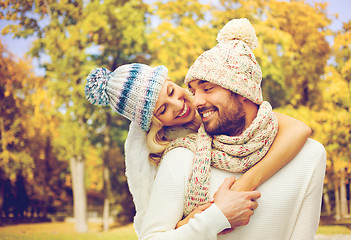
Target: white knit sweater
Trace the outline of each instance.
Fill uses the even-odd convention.
[[[326,161],[326,154],[323,146],[316,141],[309,139],[301,151],[294,159],[258,188],[262,195],[258,202],[259,206],[255,211],[248,225],[237,228],[231,233],[224,235],[216,235],[231,225],[215,204],[202,213],[197,215],[185,225],[177,229],[174,228],[183,215],[184,195],[189,171],[194,155],[191,151],[183,148],[174,149],[165,156],[161,162],[153,186],[149,203],[141,229],[140,239],[157,239],[198,240],[213,239],[268,240],[283,240],[287,239],[302,240],[312,240],[317,230],[320,216],[321,200]],[[238,178],[242,175],[216,169],[211,167],[210,190],[211,197],[227,177],[234,175]]]

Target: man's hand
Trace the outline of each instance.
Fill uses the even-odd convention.
[[[259,191],[252,191],[238,192],[229,190],[235,181],[235,177],[231,177],[226,179],[215,194],[214,197],[214,202],[226,217],[230,223],[232,228],[245,225],[249,223],[249,219],[253,214],[253,210],[257,208],[258,205],[256,201],[261,195]]]

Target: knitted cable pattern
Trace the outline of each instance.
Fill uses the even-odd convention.
[[[272,111],[272,107],[268,102],[264,101],[259,108],[257,116],[249,127],[239,136],[231,136],[221,135],[212,137],[207,134],[202,124],[197,134],[191,134],[186,137],[177,139],[170,143],[164,154],[173,149],[179,147],[184,147],[194,152],[195,156],[193,160],[191,172],[189,178],[185,197],[184,216],[188,215],[198,206],[208,202],[209,198],[208,193],[209,189],[210,167],[214,167],[231,172],[245,172],[263,158],[268,151],[275,138],[278,131],[278,121],[275,115]]]

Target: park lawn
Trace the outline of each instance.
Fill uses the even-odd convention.
[[[120,227],[113,227],[107,232],[102,232],[101,228],[101,224],[97,224],[89,223],[89,233],[76,233],[74,229],[74,223],[48,223],[26,224],[22,224],[0,227],[0,239],[3,240],[68,240],[72,239],[77,240],[138,240],[132,224]],[[351,230],[346,227],[345,226],[320,226],[318,230],[317,234],[329,235],[340,234],[351,234]]]
[[[351,235],[351,229],[347,228],[346,226],[336,225],[328,225],[324,226],[319,226],[318,231],[317,229],[317,234],[329,235],[342,234]]]
[[[89,223],[89,229],[88,233],[76,233],[74,227],[75,227],[74,223],[70,223],[64,222],[60,223],[59,222],[55,223],[46,223],[26,224],[22,224],[7,226],[0,227],[0,239],[3,240],[72,240],[132,240],[138,240],[132,224],[120,227],[113,227],[107,232],[103,232],[101,228],[101,224],[97,224]]]

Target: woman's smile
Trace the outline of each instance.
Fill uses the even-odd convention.
[[[184,103],[183,108],[180,113],[176,118],[183,118],[187,116],[190,112],[190,108],[185,100]]]

